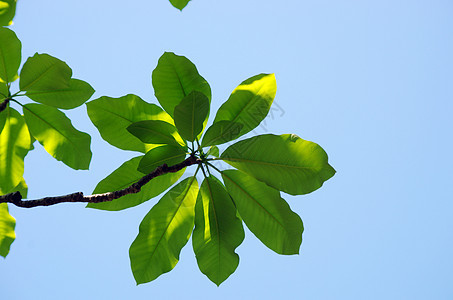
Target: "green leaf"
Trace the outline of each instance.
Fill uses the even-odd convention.
[[[13,19],[15,15],[16,5],[17,0],[4,0],[0,1],[0,26],[8,26],[13,24],[12,19]]]
[[[170,0],[171,4],[176,8],[182,11],[183,7],[184,9],[186,5],[187,5],[190,0]]]
[[[21,43],[14,32],[7,28],[0,28],[0,82],[6,82],[6,83],[14,81],[17,77],[17,72],[19,68],[21,60]],[[0,6],[3,2],[0,2]]]
[[[183,169],[175,173],[170,173],[156,177],[142,187],[140,192],[135,194],[130,194],[111,201],[99,203],[91,203],[87,205],[88,208],[103,209],[101,210],[116,211],[121,210],[138,205],[150,199],[155,197],[163,192],[176,182],[184,173],[185,169]],[[105,178],[98,183],[92,194],[98,194],[120,190],[125,188],[136,182],[146,174],[137,171],[138,165],[143,156],[139,156],[127,161]]]
[[[160,58],[157,66],[152,73],[152,82],[156,97],[165,111],[173,117],[174,115],[175,108],[181,101],[185,97],[192,91],[198,91],[203,93],[211,101],[211,90],[209,85],[203,77],[199,75],[195,65],[185,57],[176,55],[170,52],[165,52]]]
[[[33,100],[40,103],[52,106],[57,108],[64,109],[72,109],[77,107],[81,105],[87,101],[91,97],[95,91],[87,82],[77,79],[72,79],[72,77],[69,81],[69,87],[65,88],[60,88],[51,90],[43,91],[35,91],[27,92],[26,95]]]
[[[211,146],[207,153],[206,152],[206,156],[207,156],[211,155],[215,157],[219,157],[219,148],[216,146]]]
[[[176,127],[164,121],[158,120],[146,120],[133,123],[126,128],[132,134],[138,138],[144,143],[153,144],[168,144],[172,145],[181,146],[175,139],[172,135],[176,132]]]
[[[86,133],[76,130],[71,123],[70,119],[62,112],[55,108],[49,106],[38,104],[27,104],[23,106],[24,116],[30,131],[32,134],[46,150],[51,155],[56,159],[63,162],[68,166],[74,169],[88,169],[92,155],[90,148],[91,137]]]
[[[305,194],[309,193],[321,187],[323,183],[334,175],[335,171],[328,163],[328,158],[326,152],[318,145],[312,142],[304,140],[293,134],[275,135],[267,134],[250,138],[236,143],[227,148],[220,157],[229,164],[245,172],[259,180],[278,190],[294,195]]]
[[[226,188],[236,204],[237,209],[243,220],[252,233],[268,247],[277,253],[287,255],[299,253],[299,249],[302,241],[303,223],[299,216],[291,210],[287,202],[280,197],[280,193],[276,190],[242,172],[235,170],[224,170],[222,175]]]
[[[219,109],[215,118],[214,123],[224,120],[230,121],[242,124],[244,125],[238,136],[241,136],[256,128],[267,115],[271,106],[276,93],[276,82],[274,74],[259,74],[244,81],[233,91],[229,98]]]
[[[72,74],[71,68],[64,62],[47,54],[41,54],[35,53],[34,57],[29,57],[21,69],[19,85],[21,91],[42,91],[66,89],[70,87],[70,81]]]
[[[126,150],[138,151],[144,153],[156,146],[154,145],[145,144],[126,130],[128,126],[135,122],[146,120],[161,120],[173,124],[172,118],[157,105],[148,103],[135,95],[130,94],[119,98],[102,97],[87,103],[87,109],[89,117],[100,133],[103,139],[112,145],[121,149]]]
[[[193,142],[197,136],[201,133],[204,127],[204,123],[208,116],[210,107],[210,103],[208,98],[202,93],[197,91],[192,91],[185,97],[182,100],[175,108],[174,113],[174,118],[175,124],[181,137],[189,141]]]
[[[14,232],[16,222],[14,218],[9,214],[8,207],[6,203],[0,203],[0,255],[5,258],[9,252],[11,245],[15,239],[15,230]]]
[[[218,122],[211,125],[207,130],[203,138],[202,143],[202,147],[213,145],[217,145],[222,144],[235,139],[239,136],[242,129],[244,125],[240,123],[223,120]]]
[[[157,167],[166,164],[170,166],[180,163],[184,160],[187,153],[185,149],[180,146],[166,145],[162,145],[150,150],[144,155],[139,164],[138,170],[146,174],[153,172]]]
[[[182,181],[165,194],[162,198],[149,212],[144,218],[140,225],[138,235],[132,244],[129,251],[132,271],[137,284],[149,282],[155,279],[164,273],[171,271],[175,266],[179,260],[180,251],[188,241],[194,225],[194,207],[198,191],[198,184],[194,176]]]
[[[11,192],[23,180],[24,164],[24,159],[30,148],[30,134],[23,118],[17,111],[10,107],[7,107],[4,111],[0,113],[0,120],[3,119],[0,123],[5,123],[0,134],[0,194],[6,194]]]
[[[3,82],[0,82],[0,103],[3,102],[4,99],[8,97],[9,91],[7,84]]]
[[[239,263],[239,256],[235,253],[235,249],[241,244],[244,238],[244,232],[241,220],[236,217],[236,209],[230,197],[224,187],[218,179],[213,176],[208,176],[203,182],[200,188],[195,208],[195,227],[192,239],[194,252],[200,269],[209,279],[217,285],[219,285],[229,277],[236,269]]]

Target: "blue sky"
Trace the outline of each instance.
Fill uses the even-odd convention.
[[[224,1],[193,0],[182,13],[172,7],[167,0],[143,1],[46,1],[19,1],[13,29],[23,43],[23,60],[37,52],[50,54],[67,62],[76,77],[87,81],[97,90],[92,99],[105,95],[115,97],[133,93],[155,104],[150,74],[164,50],[189,57],[210,84],[213,92],[212,112],[218,108],[241,81],[258,73],[275,73],[278,87],[274,112],[255,133],[292,133],[321,144],[338,173],[318,191],[304,196],[283,196],[301,217],[305,227],[300,255],[280,256],[265,247],[247,230],[245,242],[237,249],[241,259],[238,270],[218,288],[199,272],[190,243],[183,249],[180,262],[173,271],[148,284],[136,286],[129,266],[128,249],[138,231],[138,224],[157,199],[128,210],[114,213],[87,209],[81,204],[63,204],[46,208],[24,209],[11,207],[10,212],[17,220],[17,237],[6,260],[0,262],[1,291],[3,299],[193,299],[432,299],[452,299],[453,203],[452,115],[453,109],[453,1],[281,1],[236,0]],[[92,135],[93,160],[89,171],[75,171],[54,160],[39,146],[26,157],[25,178],[29,186],[29,198],[35,198],[81,191],[89,195],[98,182],[124,162],[138,154],[119,150],[104,142],[86,115],[86,107],[81,107],[68,113],[76,127]]]

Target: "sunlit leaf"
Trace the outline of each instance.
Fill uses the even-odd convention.
[[[179,146],[180,145],[172,135],[175,134],[176,130],[175,126],[171,125],[171,124],[164,121],[158,120],[146,120],[133,123],[126,128],[132,134],[138,138],[144,143],[151,144],[167,144]]]
[[[8,87],[6,83],[2,82],[0,82],[0,104],[3,100],[4,99],[8,97]]]
[[[298,215],[291,210],[287,202],[280,197],[280,193],[276,190],[246,174],[240,171],[234,170],[226,170],[222,172],[223,180],[228,191],[235,203],[239,213],[247,226],[255,235],[259,239],[268,247],[277,253],[282,254],[298,254],[302,239],[303,226],[302,221]]]
[[[57,160],[61,161],[73,169],[88,169],[91,159],[92,154],[90,148],[91,137],[87,134],[79,131],[73,127],[69,118],[62,112],[55,108],[49,106],[38,104],[27,104],[23,106],[24,116],[30,131],[32,134],[46,150],[51,155]]]
[[[170,173],[154,178],[148,183],[144,185],[139,193],[127,195],[111,201],[99,203],[90,203],[86,207],[112,211],[117,211],[138,205],[162,193],[177,181],[184,174],[185,168],[175,173]],[[139,156],[127,161],[105,178],[98,183],[92,194],[98,194],[120,190],[125,188],[136,182],[146,174],[137,171],[139,162],[143,156]]]
[[[1,0],[0,3],[0,26],[8,26],[12,24],[12,21],[14,17],[16,8],[16,4],[17,0]]]
[[[194,64],[184,56],[179,56],[169,52],[165,52],[160,58],[157,66],[152,73],[152,82],[156,97],[165,111],[173,117],[175,108],[181,101],[185,97],[192,91],[198,91],[203,93],[211,101],[211,90],[209,85],[204,78],[200,76]]]
[[[312,142],[304,140],[297,136],[292,134],[277,135],[267,134],[240,141],[230,146],[222,153],[221,158],[231,165],[251,175],[261,181],[276,189],[293,195],[306,194],[311,192],[321,187],[323,183],[334,175],[335,171],[328,163],[328,158],[326,152],[318,145]]]
[[[182,11],[183,7],[184,9],[186,5],[187,5],[190,0],[170,0],[171,4],[176,8]]]
[[[210,126],[203,137],[202,142],[202,147],[213,145],[219,145],[235,139],[239,136],[242,129],[244,125],[240,123],[223,120],[218,122],[217,122]]]
[[[71,109],[79,106],[86,102],[93,94],[95,92],[91,85],[84,81],[77,79],[69,79],[69,87],[65,88],[60,88],[51,90],[43,91],[35,91],[27,92],[26,95],[33,100],[40,103],[52,106],[57,108],[64,109]]]
[[[0,120],[3,119],[5,120],[0,122],[4,124],[3,128],[0,134],[0,194],[6,194],[10,192],[23,180],[24,164],[24,159],[30,148],[30,134],[23,118],[17,111],[10,107],[7,107],[4,111],[0,113]]]
[[[14,218],[9,214],[8,207],[7,203],[0,203],[0,256],[6,257],[10,250],[11,245],[15,239],[15,230],[14,232],[16,222]]]
[[[22,67],[20,74],[19,86],[21,91],[39,91],[56,90],[69,88],[72,71],[70,67],[64,62],[47,54],[41,54],[35,53],[34,57],[29,57]]]
[[[21,43],[14,32],[10,29],[1,27],[0,30],[0,82],[10,82],[14,81],[17,77],[17,72],[19,68],[21,60]],[[0,2],[0,6],[4,2]],[[0,15],[1,13],[1,6],[0,8]],[[0,16],[0,23],[1,21],[1,14]]]
[[[194,251],[200,270],[213,282],[218,286],[229,277],[236,269],[239,263],[239,256],[235,253],[235,249],[241,244],[244,238],[244,232],[241,220],[236,217],[236,209],[230,197],[224,187],[218,179],[213,176],[208,176],[202,183],[197,199],[195,210],[195,227],[192,238]]]
[[[194,141],[197,136],[202,132],[204,126],[203,123],[207,118],[209,113],[210,105],[209,99],[202,93],[197,91],[192,91],[185,97],[182,100],[175,108],[174,115],[175,126],[177,127],[178,131],[182,138],[189,141]]]
[[[215,118],[214,123],[225,120],[243,124],[243,126],[238,136],[241,136],[257,127],[267,115],[274,99],[277,87],[274,74],[259,74],[244,81],[233,91],[229,98],[219,109]]]
[[[219,157],[219,148],[216,146],[211,146],[208,151],[206,155],[208,156],[211,155],[215,157]]]
[[[139,164],[138,170],[146,174],[151,172],[155,170],[159,166],[166,164],[170,166],[180,163],[183,161],[186,155],[186,150],[180,146],[166,145],[162,145],[150,150],[144,155]]]
[[[198,184],[195,177],[190,177],[179,183],[163,196],[161,200],[151,209],[141,222],[138,235],[132,244],[129,251],[132,271],[137,284],[148,282],[173,269],[179,260],[180,251],[188,241],[194,225],[194,207],[198,191]]]
[[[121,149],[126,150],[138,151],[144,153],[156,146],[154,145],[145,144],[126,130],[132,123],[144,120],[161,120],[173,124],[172,118],[157,105],[148,103],[135,95],[130,94],[119,98],[102,97],[87,103],[87,109],[89,117],[100,133],[103,139],[112,145]]]

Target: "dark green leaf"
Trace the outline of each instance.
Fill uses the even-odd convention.
[[[242,124],[244,125],[241,130],[239,136],[243,135],[257,127],[267,115],[271,106],[276,93],[276,82],[274,74],[260,74],[250,78],[241,83],[232,93],[229,98],[219,109],[215,118],[214,123],[224,120],[230,121]]]
[[[267,134],[250,138],[236,143],[227,148],[222,154],[221,158],[231,165],[251,175],[257,179],[264,182],[270,186],[293,195],[306,194],[311,192],[321,187],[323,183],[334,175],[335,171],[328,163],[328,158],[326,152],[318,145],[312,142],[304,140],[295,135],[291,134],[277,135]]]
[[[210,126],[203,137],[202,143],[202,147],[213,145],[217,145],[222,144],[235,139],[240,136],[241,129],[245,126],[241,123],[239,123],[228,121],[224,120],[217,122]]]
[[[12,25],[12,21],[14,17],[16,8],[16,4],[17,0],[4,0],[0,1],[0,26],[7,26]]]
[[[144,143],[153,144],[168,144],[173,145],[180,146],[173,136],[176,131],[176,127],[164,121],[158,120],[146,120],[133,123],[126,128],[132,134],[138,138]]]
[[[211,155],[215,157],[219,157],[219,148],[216,146],[211,146],[206,155],[208,156]]]
[[[126,150],[138,151],[144,153],[151,149],[156,147],[155,145],[145,144],[126,130],[128,126],[135,122],[146,120],[161,120],[173,124],[172,118],[158,106],[144,101],[135,95],[130,94],[119,98],[102,97],[98,99],[91,101],[86,104],[89,117],[100,133],[103,139],[112,145],[121,149]],[[179,141],[183,142],[179,136]]]
[[[14,81],[17,77],[17,72],[19,68],[21,60],[21,43],[14,32],[7,28],[0,28],[0,82],[6,82],[6,83]],[[2,3],[0,1],[0,6]]]
[[[179,260],[180,251],[188,241],[194,225],[194,207],[198,191],[198,185],[195,177],[191,177],[182,181],[165,194],[162,198],[149,212],[141,222],[138,235],[132,244],[129,251],[132,271],[137,284],[144,283],[151,281],[163,274],[172,270]]]
[[[33,57],[29,57],[21,69],[19,84],[21,91],[39,91],[56,90],[69,88],[69,84],[72,74],[71,68],[64,62],[47,54],[40,54],[36,53]]]
[[[55,108],[49,106],[38,104],[27,104],[23,106],[24,116],[30,131],[32,134],[46,150],[51,155],[57,160],[61,161],[73,169],[88,169],[91,159],[92,154],[90,148],[91,137],[87,134],[79,131],[74,128],[69,118],[62,112]]]
[[[186,150],[179,146],[167,145],[162,145],[148,151],[142,159],[139,164],[138,170],[146,174],[150,173],[156,169],[159,166],[166,164],[170,166],[177,164],[183,161],[186,155]]]
[[[6,194],[11,192],[23,180],[24,164],[24,159],[30,148],[30,134],[23,118],[17,111],[10,107],[7,107],[4,111],[0,113],[0,120],[3,119],[0,123],[4,124],[3,128],[0,134],[0,194]]]
[[[8,97],[8,94],[9,92],[7,84],[3,82],[0,82],[0,103],[3,102],[4,99]]]
[[[203,131],[204,123],[208,116],[210,107],[210,103],[208,98],[202,93],[197,91],[192,91],[185,97],[182,100],[175,108],[174,115],[175,126],[177,127],[178,131],[182,138],[189,141],[194,141],[197,136]]]
[[[215,284],[219,285],[229,277],[236,269],[239,263],[239,256],[235,253],[235,249],[241,244],[244,238],[244,232],[241,220],[236,217],[236,209],[230,197],[224,187],[218,179],[212,176],[208,176],[202,183],[198,196],[195,209],[195,227],[192,238],[194,250],[200,270]]]
[[[211,90],[209,85],[204,78],[200,76],[194,64],[184,56],[179,56],[169,52],[165,52],[160,58],[157,65],[152,74],[152,82],[156,97],[165,111],[173,117],[175,108],[181,101],[185,97],[192,91],[198,91],[203,93],[211,101]]]
[[[186,5],[187,5],[190,0],[170,0],[171,4],[176,8],[182,11],[183,7],[184,9]]]
[[[299,216],[291,210],[287,202],[280,197],[280,193],[276,190],[246,174],[236,170],[224,170],[222,175],[226,188],[233,199],[240,215],[247,226],[254,234],[258,238],[268,247],[277,253],[287,255],[299,253],[299,249],[302,241],[303,223]]]
[[[0,256],[6,257],[9,252],[11,245],[15,239],[15,230],[14,232],[16,222],[14,218],[9,214],[8,207],[7,203],[0,203]]]
[[[35,91],[27,92],[26,95],[33,100],[40,103],[52,106],[57,108],[64,109],[72,109],[81,105],[87,101],[93,94],[95,92],[91,85],[84,81],[77,79],[69,79],[69,87],[65,88],[60,88],[51,90],[43,91]]]
[[[175,173],[170,173],[156,177],[142,187],[140,192],[135,194],[130,194],[111,201],[99,203],[90,203],[86,207],[111,211],[117,211],[138,205],[162,193],[177,181],[184,174],[185,168]],[[117,169],[97,184],[93,194],[98,194],[120,190],[125,188],[136,182],[146,174],[137,171],[139,161],[143,158],[141,157],[136,157],[124,163]]]

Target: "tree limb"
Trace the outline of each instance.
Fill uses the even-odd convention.
[[[40,199],[23,201],[20,192],[15,192],[0,196],[0,203],[12,203],[19,207],[30,208],[40,206],[48,206],[68,202],[75,202],[96,203],[112,201],[126,195],[140,192],[141,188],[151,180],[156,177],[169,173],[175,173],[188,166],[195,164],[200,164],[201,160],[192,155],[180,163],[172,166],[168,166],[165,164],[158,167],[152,172],[144,176],[135,183],[124,189],[116,191],[100,194],[95,194],[87,196],[84,196],[82,192],[79,192],[61,196],[53,197],[47,197]]]
[[[8,102],[9,104],[10,98],[7,98],[2,102],[0,104],[0,112],[1,112],[6,109]]]

